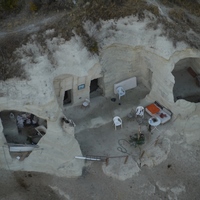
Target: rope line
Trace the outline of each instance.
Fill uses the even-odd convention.
[[[119,139],[118,141],[119,147],[116,147],[118,148],[116,149],[122,153],[126,153],[125,154],[131,155],[131,153],[128,153],[127,149],[125,148],[121,142],[122,141],[123,141],[129,144],[130,146],[131,144],[131,143],[125,139]]]

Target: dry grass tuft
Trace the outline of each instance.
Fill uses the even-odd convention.
[[[117,19],[132,15],[137,16],[139,20],[143,20],[145,18],[145,14],[144,14],[146,10],[152,13],[156,16],[160,15],[159,14],[159,11],[157,6],[149,5],[143,0],[118,0],[114,1],[110,0],[103,1],[105,0],[92,0],[82,6],[72,10],[69,17],[68,23],[68,27],[75,27],[76,33],[82,38],[83,42],[83,43],[91,53],[95,54],[99,54],[98,44],[94,37],[90,37],[85,31],[82,26],[82,22],[88,20],[92,21],[94,23],[98,23],[100,19],[104,20]],[[62,36],[67,37],[71,34],[69,34],[63,33]],[[60,21],[59,23],[60,25],[64,22]]]
[[[30,9],[32,12],[36,12],[38,10],[38,6],[33,2],[31,0],[30,5]]]
[[[15,9],[18,5],[18,0],[1,0],[0,3],[0,10],[11,10]]]
[[[165,36],[172,41],[174,46],[176,47],[177,43],[182,41],[188,44],[190,47],[200,49],[200,44],[199,39],[194,35],[196,34],[189,34],[187,33],[191,30],[198,35],[199,35],[200,31],[200,25],[199,21],[198,16],[200,16],[198,12],[195,11],[199,10],[200,13],[200,5],[196,1],[192,2],[193,3],[183,0],[160,0],[164,5],[169,6],[168,16],[170,20],[163,16],[158,16],[156,20],[152,22],[147,25],[147,28],[151,28],[156,29],[158,28],[158,24],[162,25],[162,35]]]
[[[146,11],[154,14],[155,18],[146,27],[156,29],[162,25],[162,34],[169,38],[176,47],[177,42],[183,41],[195,48],[200,49],[200,44],[199,40],[195,34],[188,34],[188,30],[191,30],[199,36],[200,30],[200,25],[199,21],[194,19],[200,16],[200,4],[195,0],[191,1],[185,0],[160,0],[161,3],[168,7],[169,13],[168,11],[169,20],[165,17],[160,15],[159,9],[156,5],[149,4],[144,0],[82,0],[82,4],[77,1],[77,5],[74,5],[71,0],[60,0],[54,1],[49,0],[48,4],[41,0],[39,5],[35,4],[37,6],[37,10],[35,6],[29,7],[33,11],[38,11],[38,15],[54,11],[65,11],[65,16],[56,23],[43,27],[41,33],[47,29],[55,29],[58,35],[62,36],[64,39],[69,40],[74,35],[73,31],[75,30],[78,35],[82,38],[83,43],[92,54],[99,54],[98,42],[95,40],[95,36],[89,36],[83,28],[83,21],[89,20],[96,24],[99,24],[100,19],[104,20],[117,19],[133,15],[138,17],[138,20],[144,20]],[[0,79],[5,80],[8,78],[16,76],[21,78],[25,77],[23,71],[23,67],[18,66],[17,71],[12,71],[12,67],[8,67],[6,72],[6,66],[11,66],[14,62],[10,62],[10,56],[18,44],[22,44],[16,41],[11,45],[7,46],[7,50],[2,47],[6,45],[0,44],[0,61],[1,65],[0,72]],[[23,2],[23,0],[8,0],[14,2],[16,1]],[[33,0],[31,1],[34,3],[37,1]],[[41,45],[43,40],[41,39]],[[6,41],[10,44],[10,41]]]
[[[174,43],[173,44],[175,48],[178,42],[184,42],[189,45],[189,46],[193,48],[200,49],[200,43],[199,43],[197,38],[195,36],[196,35],[187,34],[187,33],[190,28],[191,27],[187,24],[174,22],[173,21],[169,22],[166,18],[160,17],[161,18],[157,19],[155,23],[157,24],[161,24],[162,26],[162,33],[161,35],[165,36]],[[194,40],[194,36],[196,38],[196,40]]]
[[[140,19],[144,18],[144,10],[147,9],[151,9],[153,8],[149,8],[146,2],[142,0],[129,0],[125,1],[125,0],[118,2],[120,1],[107,1],[107,3],[105,3],[101,0],[92,0],[88,6],[85,6],[84,11],[83,11],[85,19],[89,19],[95,23],[96,22],[100,19],[104,20],[115,19],[119,19],[119,18],[128,16],[133,15],[138,15]]]
[[[55,1],[49,1],[49,5],[42,2],[40,5],[35,4],[35,0],[32,0],[29,6],[31,11],[41,13],[45,12],[49,12],[49,10],[62,10],[66,9],[67,12],[65,17],[58,22],[58,23],[51,26],[48,28],[52,28],[56,27],[56,29],[62,36],[64,39],[69,40],[73,35],[72,30],[75,30],[78,35],[82,37],[83,43],[91,53],[95,54],[99,54],[98,44],[94,37],[91,37],[87,34],[82,26],[83,21],[89,20],[93,22],[93,23],[97,23],[100,19],[104,20],[117,19],[132,15],[137,16],[139,20],[143,20],[145,17],[144,13],[146,10],[153,13],[155,16],[159,16],[159,11],[157,7],[152,5],[148,5],[145,0],[94,0],[86,1],[81,5],[76,6],[72,4],[67,0],[54,2]],[[64,24],[67,25],[67,29],[64,29]]]
[[[21,45],[22,44],[21,40],[22,41],[20,36],[17,37],[12,35],[11,37],[11,35],[6,39],[0,42],[0,80],[2,80],[4,81],[8,79],[13,78],[25,79],[27,78],[26,73],[24,69],[23,65],[17,62],[17,59],[13,53],[15,49]]]
[[[174,5],[178,6],[179,8],[183,8],[187,10],[191,14],[195,16],[200,17],[200,4],[196,1],[198,0],[160,0],[161,3],[167,6],[174,7]]]
[[[159,11],[158,7],[154,5],[148,5],[146,6],[146,10],[147,10],[153,14],[157,17],[159,17],[160,14]]]

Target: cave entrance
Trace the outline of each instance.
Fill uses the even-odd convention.
[[[183,99],[190,102],[196,103],[200,102],[200,58],[185,58],[180,60],[175,64],[174,71],[173,69],[172,73],[175,79],[175,83],[173,88],[174,102],[175,102],[180,99]]]
[[[9,150],[11,157],[19,159],[21,161],[28,157],[34,148],[38,147],[38,143],[41,138],[46,134],[47,126],[47,121],[34,115],[31,113],[27,113],[16,111],[1,111],[0,114],[1,121],[2,121],[4,137],[5,137]]]
[[[64,105],[70,104],[71,102],[71,88],[70,90],[66,90],[64,95],[63,104]]]
[[[103,93],[102,89],[99,87],[99,79],[93,79],[92,81],[91,79],[90,88],[90,98],[97,97],[97,96],[101,96]]]

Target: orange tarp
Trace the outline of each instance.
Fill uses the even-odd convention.
[[[152,114],[155,114],[159,112],[160,110],[154,103],[149,105],[146,107]]]

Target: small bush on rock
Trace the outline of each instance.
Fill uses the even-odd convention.
[[[0,51],[0,81],[6,81],[8,79],[13,78],[17,78],[24,79],[26,78],[26,74],[24,69],[23,66],[14,59],[9,59],[1,49]]]
[[[30,9],[32,12],[36,12],[38,9],[37,5],[33,2],[31,0],[30,5]]]
[[[15,35],[11,35],[2,41],[0,41],[0,81],[5,81],[8,79],[13,78],[17,78],[24,79],[27,77],[24,68],[24,66],[18,62],[18,60],[14,52],[15,52],[16,48],[17,48],[21,45],[22,41],[22,36],[21,38],[19,34],[18,37],[15,33]]]
[[[16,8],[17,6],[18,0],[0,0],[0,8],[3,10],[12,10]]]

